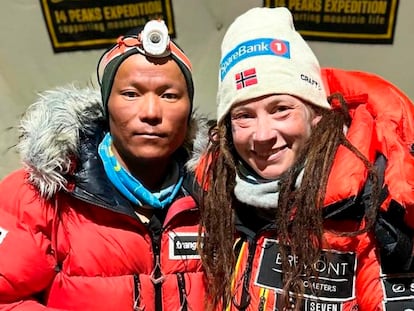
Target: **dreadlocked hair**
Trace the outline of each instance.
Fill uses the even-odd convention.
[[[204,233],[201,243],[200,252],[201,256],[207,276],[209,301],[206,304],[206,310],[212,310],[221,303],[225,307],[230,300],[231,281],[235,260],[233,250],[234,237],[233,194],[230,190],[234,188],[235,184],[235,160],[234,156],[235,152],[233,147],[230,122],[230,118],[226,118],[216,126],[211,127],[209,131],[210,141],[210,145],[207,152],[207,156],[212,161],[205,167],[202,179],[203,189],[208,189],[202,196],[200,207],[201,215],[201,223]]]
[[[349,142],[344,133],[343,129],[350,126],[351,120],[345,100],[340,94],[333,94],[327,99],[331,104],[333,100],[339,101],[339,107],[331,110],[320,110],[316,112],[321,115],[321,119],[313,129],[310,137],[294,166],[283,176],[275,220],[282,258],[282,268],[284,272],[284,304],[293,310],[300,310],[304,291],[303,279],[317,278],[316,263],[320,259],[323,240],[323,217],[322,213],[328,179],[338,147],[342,145],[349,149],[363,162],[367,169],[369,178],[374,186],[369,209],[365,211],[364,217],[366,221],[364,228],[353,232],[341,232],[340,235],[356,235],[371,229],[375,221],[379,199],[379,192],[378,175],[374,167],[364,155]],[[303,168],[303,178],[299,187],[295,189],[295,182]],[[295,265],[289,264],[288,257],[291,253],[295,255]],[[291,297],[289,293],[295,294]]]

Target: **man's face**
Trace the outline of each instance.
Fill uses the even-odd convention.
[[[163,163],[163,168],[170,157],[182,144],[186,135],[188,118],[190,113],[190,104],[186,82],[184,76],[176,63],[171,59],[166,60],[148,59],[140,54],[134,54],[126,59],[120,66],[115,76],[108,104],[110,130],[113,141],[112,149],[118,160],[127,169],[141,165],[148,165],[157,170],[157,164]]]
[[[294,163],[300,151],[309,137],[311,132],[311,128],[319,119],[307,105],[299,99],[295,97],[287,95],[271,95],[253,99],[239,104],[230,110],[233,141],[236,150],[241,158],[260,176],[267,179],[275,179],[288,170]]]

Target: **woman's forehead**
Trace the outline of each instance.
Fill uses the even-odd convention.
[[[254,103],[276,103],[283,102],[301,105],[307,106],[311,106],[305,101],[295,96],[294,96],[287,94],[266,94],[268,95],[264,95],[257,97],[252,98],[232,104],[232,110],[236,108],[245,106]]]

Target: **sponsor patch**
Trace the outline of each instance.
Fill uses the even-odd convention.
[[[389,301],[385,302],[385,309],[383,310],[390,311],[413,311],[414,309],[414,301],[411,299],[403,299],[405,300]]]
[[[342,303],[331,302],[319,301],[315,299],[305,299],[303,305],[301,309],[303,311],[341,311],[343,310],[342,305]],[[284,301],[281,293],[275,293],[276,297],[275,299],[276,303],[276,307],[275,309],[276,311],[280,311],[285,310],[284,303]]]
[[[355,298],[355,274],[357,262],[355,253],[350,252],[322,251],[321,257],[315,265],[315,267],[319,274],[317,278],[304,281],[305,288],[305,292],[304,296],[308,299],[307,305],[309,306],[308,310],[323,304],[335,310],[338,302],[344,302],[349,301]],[[266,239],[265,238],[260,257],[258,270],[255,281],[257,285],[275,290],[280,293],[283,287],[282,276],[282,261],[278,241],[271,239]],[[297,257],[290,255],[288,259],[292,266],[297,262]],[[319,300],[314,300],[316,292]]]
[[[260,38],[258,39],[250,40],[242,43],[238,45],[232,50],[223,57],[220,64],[220,75],[221,81],[223,80],[231,68],[244,59],[256,56],[261,56],[266,55],[273,56],[282,57],[290,59],[290,46],[288,41],[280,40],[272,38]]]
[[[341,303],[329,302],[319,301],[310,299],[306,299],[304,302],[304,311],[331,311],[340,311],[342,310]]]
[[[200,256],[197,250],[197,240],[198,236],[197,233],[193,233],[171,232],[169,235],[169,258],[175,260],[196,259],[200,259]]]
[[[252,85],[257,84],[257,77],[255,68],[250,68],[235,75],[236,85],[236,89],[238,90],[246,87]]]
[[[414,275],[406,273],[402,275],[383,275],[382,279],[384,291],[385,305],[386,308],[383,310],[392,311],[414,311]]]
[[[8,233],[8,230],[5,229],[0,227],[0,245],[4,240],[5,238]]]

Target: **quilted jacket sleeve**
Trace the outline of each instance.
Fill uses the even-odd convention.
[[[24,182],[24,174],[22,170],[5,178],[0,184],[0,310],[42,310],[47,308],[36,302],[35,297],[41,297],[42,293],[54,279],[56,262],[53,254],[50,236],[51,220],[43,202],[36,196],[36,192]]]

